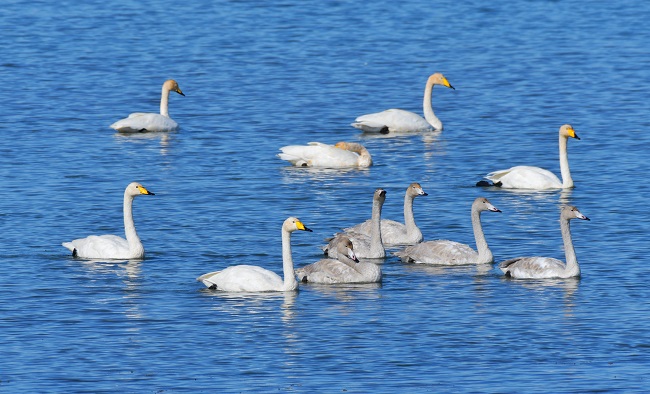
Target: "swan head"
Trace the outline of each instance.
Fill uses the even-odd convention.
[[[386,191],[384,189],[378,188],[374,193],[374,200],[382,204],[384,203],[386,195]]]
[[[344,236],[340,239],[337,252],[342,255],[345,255],[355,262],[359,263],[359,260],[354,252],[353,243],[348,237]]]
[[[563,206],[562,208],[561,217],[568,220],[573,219],[578,219],[590,221],[590,219],[584,215],[579,211],[577,207],[573,206]]]
[[[144,187],[144,186],[137,182],[131,182],[127,187],[125,193],[128,195],[133,196],[131,197],[142,195],[156,195],[148,190]]]
[[[454,90],[456,89],[450,84],[446,78],[442,73],[433,73],[428,79],[427,84],[436,85],[441,85]]]
[[[183,96],[185,96],[184,94],[179,87],[178,83],[174,80],[173,79],[169,79],[163,84],[163,88],[164,90],[173,91]]]
[[[565,137],[568,138],[574,138],[578,140],[580,140],[580,139],[573,128],[570,124],[563,124],[565,125],[561,126],[559,131],[560,135]]]
[[[312,230],[306,227],[298,218],[294,217],[289,217],[284,221],[283,225],[283,229],[287,231],[292,232],[298,230],[310,232],[312,232]]]
[[[483,197],[477,197],[473,203],[473,207],[477,207],[479,212],[483,211],[502,212],[501,210],[500,210],[490,203],[488,199]]]
[[[415,182],[411,184],[410,184],[407,190],[407,193],[412,196],[426,196],[429,194],[425,192],[424,192],[420,184],[416,182]]]

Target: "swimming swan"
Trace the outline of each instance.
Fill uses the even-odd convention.
[[[152,113],[131,113],[128,117],[113,123],[110,127],[120,132],[139,132],[143,131],[158,132],[163,132],[174,131],[178,129],[178,124],[169,117],[168,108],[169,92],[173,91],[185,97],[175,80],[170,79],[165,82],[162,87],[162,92],[160,106],[160,114]]]
[[[350,142],[339,142],[334,145],[330,145],[318,142],[311,142],[306,145],[291,145],[280,148],[281,152],[278,157],[289,162],[293,165],[299,167],[341,168],[358,167],[367,167],[372,166],[372,159],[370,154],[365,147],[358,143]]]
[[[337,259],[323,259],[296,270],[296,274],[299,280],[303,282],[319,283],[324,284],[347,283],[376,283],[381,281],[382,273],[380,267],[373,263],[359,261],[355,254],[352,241],[346,236],[339,237],[337,248]]]
[[[569,221],[573,219],[591,220],[584,215],[574,206],[565,206],[561,208],[560,220],[560,224],[565,253],[566,264],[560,260],[548,257],[520,257],[507,260],[499,264],[499,268],[504,272],[505,276],[514,278],[529,279],[556,278],[568,278],[580,276],[580,270],[574,248],[570,231],[570,225]]]
[[[493,255],[487,244],[480,220],[480,215],[482,211],[502,212],[495,207],[485,198],[479,197],[473,202],[471,210],[472,225],[478,252],[474,251],[470,246],[456,242],[447,240],[442,240],[428,241],[407,247],[402,251],[396,252],[395,255],[401,258],[403,262],[408,263],[437,264],[435,265],[454,265],[485,264],[494,262]]]
[[[422,188],[419,183],[411,183],[406,190],[404,201],[404,216],[405,224],[389,219],[381,219],[381,232],[382,242],[385,247],[400,245],[408,245],[421,242],[423,238],[421,231],[416,224],[413,213],[413,201],[415,197],[428,195]],[[345,232],[364,234],[369,235],[372,227],[372,222],[371,219],[352,227],[342,230]]]
[[[425,89],[423,101],[423,106],[424,118],[417,114],[412,112],[399,109],[391,109],[376,113],[368,114],[357,117],[352,126],[365,132],[375,133],[379,132],[385,134],[391,132],[397,133],[402,132],[411,132],[435,130],[442,130],[443,126],[441,122],[434,113],[431,103],[431,98],[432,90],[434,85],[441,85],[456,90],[441,73],[435,73],[428,77]]]
[[[201,282],[206,286],[213,289],[230,292],[257,292],[280,291],[292,291],[298,289],[298,284],[294,275],[294,271],[293,262],[291,254],[291,233],[297,230],[312,232],[298,218],[292,217],[288,217],[284,222],[282,226],[282,237],[283,279],[276,273],[258,266],[244,265],[231,266],[221,271],[211,272],[198,277],[197,280]]]
[[[517,166],[504,170],[495,171],[486,175],[486,178],[493,182],[495,186],[512,189],[533,189],[538,190],[558,188],[569,188],[574,187],[574,183],[571,177],[568,160],[567,147],[567,141],[569,137],[579,140],[579,138],[571,125],[565,124],[559,128],[559,152],[562,181],[553,173],[543,168],[530,166]]]
[[[133,200],[135,196],[144,195],[155,195],[140,184],[136,182],[132,182],[125,188],[123,208],[124,224],[126,239],[120,237],[115,235],[104,235],[98,236],[92,235],[85,238],[77,239],[70,242],[65,242],[61,244],[71,251],[73,256],[82,258],[93,259],[140,259],[144,258],[144,248],[142,243],[136,232],[134,223],[132,210]]]
[[[338,258],[338,254],[337,247],[341,237],[347,236],[355,246],[355,253],[358,258],[385,258],[385,250],[382,243],[381,230],[381,212],[384,201],[385,201],[386,191],[380,188],[373,193],[372,220],[370,235],[354,233],[337,233],[329,241],[328,245],[323,246],[322,251],[331,258]]]

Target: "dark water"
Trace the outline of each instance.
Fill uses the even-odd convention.
[[[488,2],[233,2],[32,2],[11,0],[3,2],[0,74],[4,86],[0,117],[0,228],[2,232],[0,280],[0,392],[235,392],[239,391],[424,392],[644,392],[650,384],[649,223],[647,209],[650,139],[648,132],[650,60],[649,2],[520,1],[507,4]],[[593,220],[572,225],[582,279],[528,282],[505,280],[494,267],[435,268],[404,265],[392,256],[383,261],[383,285],[303,286],[298,293],[269,295],[223,295],[208,290],[194,280],[198,275],[241,262],[281,271],[280,225],[287,216],[299,216],[314,232],[293,235],[293,257],[298,266],[317,261],[322,238],[369,217],[373,189],[383,186],[388,192],[383,217],[401,219],[404,189],[417,180],[430,195],[415,201],[416,219],[427,239],[444,238],[474,244],[468,212],[472,199],[483,194],[504,213],[484,215],[484,231],[497,261],[524,254],[564,258],[557,217],[561,203],[572,203]],[[59,243],[91,234],[122,234],[122,195],[125,185],[137,179],[157,195],[135,201],[135,222],[148,254],[146,261],[96,263],[73,259]],[[473,186],[486,172],[518,164],[540,165],[558,174],[557,129],[570,122],[582,139],[568,144],[575,190],[521,193],[481,189]],[[441,71],[458,90],[434,88],[433,107],[445,126],[444,132],[394,138],[367,138],[348,125],[358,115],[394,107],[420,112],[426,76]],[[280,146],[313,141],[332,143],[342,140],[361,141],[372,153],[376,166],[364,171],[308,171],[289,168],[275,156]],[[171,96],[170,114],[182,127],[176,134],[116,135],[108,125],[134,111],[158,111],[160,84],[174,77],[187,96]]]

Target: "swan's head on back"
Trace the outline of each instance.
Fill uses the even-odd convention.
[[[381,204],[383,204],[385,200],[386,195],[386,191],[383,189],[379,188],[374,192],[374,196],[373,199]]]
[[[140,183],[136,182],[132,182],[127,186],[125,194],[132,196],[147,195],[155,195],[155,194],[149,191],[143,186]]]
[[[359,262],[358,258],[354,252],[353,242],[346,236],[342,236],[337,247],[337,251],[339,255],[345,255],[355,262]]]
[[[503,212],[500,210],[490,203],[488,199],[483,197],[480,197],[476,198],[473,204],[473,208],[476,207],[480,213],[482,211]]]
[[[298,230],[306,231],[308,232],[312,232],[312,230],[306,227],[298,218],[294,217],[289,217],[284,221],[283,226],[283,230],[285,230],[289,232],[292,232]]]
[[[563,206],[562,209],[561,214],[562,218],[569,220],[572,219],[578,219],[585,220],[589,221],[590,219],[584,215],[579,211],[577,207],[573,206]]]
[[[168,79],[163,85],[163,89],[170,91],[173,91],[183,96],[185,96],[184,94],[179,87],[178,83],[174,80],[172,79]]]
[[[454,90],[456,89],[450,84],[446,78],[442,73],[433,73],[428,79],[427,84],[436,85],[441,85]]]
[[[560,128],[559,132],[561,136],[573,138],[580,140],[572,126],[569,124],[565,124],[560,127]]]
[[[416,182],[410,184],[407,190],[407,194],[411,196],[426,196],[429,194],[425,192],[424,192],[420,184]]]

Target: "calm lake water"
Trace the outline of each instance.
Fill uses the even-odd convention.
[[[650,3],[635,1],[525,1],[503,4],[485,1],[391,2],[131,1],[44,2],[5,0],[1,12],[0,76],[5,86],[0,129],[0,256],[0,391],[5,392],[538,392],[646,392],[650,386],[650,218],[647,209],[649,159]],[[468,208],[475,197],[484,196],[504,212],[483,214],[483,225],[496,262],[521,255],[543,255],[564,259],[558,219],[561,204],[574,204],[592,220],[571,226],[583,278],[552,281],[505,280],[496,266],[445,268],[405,265],[392,255],[381,262],[384,275],[382,285],[302,286],[296,294],[228,295],[205,289],[195,277],[238,263],[255,264],[281,273],[280,226],[287,216],[297,216],[315,232],[293,234],[293,258],[298,267],[318,260],[324,237],[369,217],[373,190],[380,186],[388,190],[383,217],[401,220],[404,189],[415,180],[430,194],[415,201],[415,217],[426,239],[450,239],[474,245]],[[92,234],[123,234],[121,203],[125,185],[137,179],[157,195],[135,200],[135,222],[148,254],[143,262],[91,262],[72,258],[60,243]],[[570,122],[582,140],[569,140],[569,155],[575,190],[519,193],[473,186],[487,172],[519,164],[539,165],[559,174],[557,129]],[[395,107],[421,113],[424,82],[432,72],[443,72],[456,89],[434,88],[433,105],[445,131],[381,139],[365,136],[348,125],[359,115]],[[318,171],[290,168],[275,156],[281,146],[316,141],[331,143],[343,140],[363,142],[377,165],[364,171]],[[187,97],[170,96],[170,113],[182,130],[166,134],[119,135],[107,126],[131,112],[158,110],[162,81],[174,77]]]

